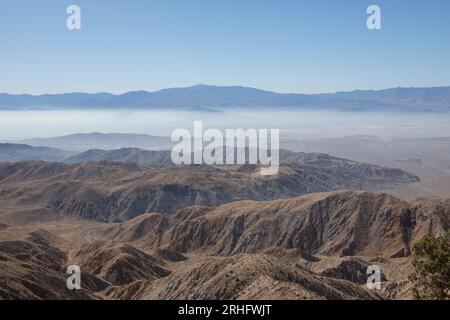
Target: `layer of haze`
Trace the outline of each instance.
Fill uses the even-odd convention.
[[[98,110],[82,111],[74,110],[72,111],[0,111],[0,140],[18,140],[28,138],[61,136],[76,133],[89,133],[93,132],[108,133],[139,133],[168,136],[177,128],[186,128],[192,132],[194,120],[202,120],[206,128],[217,128],[223,130],[227,128],[256,128],[281,129],[282,136],[302,139],[339,137],[351,135],[372,135],[380,137],[439,137],[450,136],[450,113],[410,113],[366,112],[325,112],[303,111],[262,111],[229,112],[147,111],[110,111]]]

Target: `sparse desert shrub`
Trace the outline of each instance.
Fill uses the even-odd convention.
[[[428,236],[417,242],[413,248],[413,255],[412,264],[416,271],[410,275],[410,280],[414,283],[413,292],[416,299],[425,300],[448,300],[450,297],[450,233],[446,233],[448,234],[435,237]]]

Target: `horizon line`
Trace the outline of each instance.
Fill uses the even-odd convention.
[[[226,85],[204,84],[194,84],[196,85],[179,86],[162,88],[155,90],[132,90],[119,93],[115,93],[104,91],[91,92],[83,91],[60,92],[50,93],[40,93],[36,94],[30,93],[18,93],[0,92],[1,95],[22,96],[31,96],[36,97],[48,95],[82,94],[92,95],[105,94],[116,96],[120,96],[125,94],[141,92],[150,93],[155,93],[167,90],[176,89],[187,89],[204,86],[202,87],[228,88],[240,88],[258,90],[277,94],[288,95],[292,94],[297,95],[307,95],[311,96],[316,95],[337,94],[341,93],[364,92],[377,92],[396,89],[422,89],[445,88],[450,88],[450,85],[428,86],[409,86],[387,87],[380,89],[362,89],[342,90],[323,92],[310,93],[298,92],[280,92],[242,85]]]

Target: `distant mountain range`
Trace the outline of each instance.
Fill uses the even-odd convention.
[[[171,154],[171,150],[162,150],[158,151],[148,150],[144,150],[136,148],[123,148],[115,150],[107,150],[93,149],[65,159],[64,162],[69,163],[79,163],[93,161],[99,162],[102,161],[133,163],[152,165],[163,165],[165,166],[172,165]]]
[[[31,160],[50,161],[58,162],[63,161],[70,156],[74,153],[57,149],[45,147],[33,147],[28,145],[18,144],[0,143],[0,162],[6,162],[27,161]]]
[[[24,144],[37,147],[45,147],[61,149],[76,152],[82,152],[93,149],[100,149],[111,150],[125,148],[137,148],[149,150],[171,149],[174,144],[169,137],[155,136],[143,134],[119,133],[108,133],[106,134],[94,132],[92,133],[80,133],[63,136],[47,138],[37,138],[18,141],[7,141],[16,144]]]
[[[388,110],[393,111],[450,111],[450,87],[410,88],[395,88],[383,90],[362,90],[322,94],[293,94],[277,93],[253,88],[237,86],[221,86],[197,85],[190,87],[165,89],[153,92],[137,91],[116,95],[108,93],[98,93],[94,94],[78,93],[31,95],[26,94],[14,95],[4,93],[0,94],[0,110],[61,109],[69,109],[104,108],[110,109],[129,108],[158,109],[183,109],[206,110],[223,109],[239,107],[254,108],[258,107],[262,108],[281,107],[313,109],[360,111]]]

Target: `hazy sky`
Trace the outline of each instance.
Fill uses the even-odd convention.
[[[0,92],[19,93],[47,93],[80,91],[91,92],[107,91],[117,93],[133,90],[156,90],[161,88],[199,84],[242,85],[282,92],[298,92],[305,93],[360,89],[376,89],[400,86],[450,86],[450,0],[379,0],[375,1],[355,0],[318,0],[310,1],[292,0],[131,0],[127,1],[81,0],[0,0]],[[71,4],[80,5],[82,12],[82,30],[69,32],[66,27],[66,7]],[[378,4],[382,11],[382,30],[369,31],[366,27],[366,10],[369,4]]]

